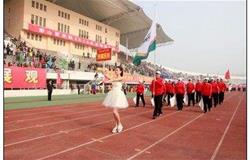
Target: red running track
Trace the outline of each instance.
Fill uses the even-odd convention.
[[[28,109],[20,111],[21,114],[30,114],[26,116],[17,117],[19,111],[6,111],[5,114],[13,118],[11,123],[5,121],[4,142],[4,156],[6,160],[26,159],[31,160],[35,159],[38,160],[48,159],[52,160],[71,159],[78,160],[91,159],[96,160],[105,159],[109,160],[126,159],[130,160],[135,159],[141,160],[154,159],[164,160],[168,159],[175,160],[225,160],[232,159],[242,160],[246,159],[246,95],[242,92],[234,92],[226,94],[224,103],[204,115],[198,106],[192,107],[184,107],[184,111],[176,111],[176,108],[170,108],[164,105],[164,115],[153,121],[152,116],[153,109],[148,104],[146,108],[135,108],[131,107],[120,111],[121,116],[124,127],[124,131],[118,134],[111,134],[114,123],[111,110],[101,107],[99,101],[88,106],[83,106],[87,104],[79,104],[72,107],[62,107],[65,109],[58,111],[59,106],[51,107],[46,107],[35,109]],[[48,112],[48,110],[54,114],[43,115],[44,112]],[[56,114],[57,110],[60,114]]]

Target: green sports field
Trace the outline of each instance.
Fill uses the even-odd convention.
[[[40,96],[24,97],[4,98],[4,110],[16,109],[27,108],[31,108],[47,106],[62,105],[78,103],[86,103],[90,102],[101,101],[103,100],[105,96],[104,94],[88,95],[82,95],[73,94],[69,95],[56,95],[52,96],[52,101],[47,101],[47,96]],[[127,98],[131,98],[135,96],[135,93],[129,93],[127,96]]]

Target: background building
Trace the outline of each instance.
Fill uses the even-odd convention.
[[[113,27],[106,25],[88,17],[52,3],[48,1],[39,0],[8,0],[5,4],[5,31],[15,37],[18,37],[25,41],[33,47],[61,53],[82,56],[90,58],[94,58],[96,54],[97,48],[112,48],[113,53],[112,60],[117,62],[117,57],[118,47],[120,43],[120,31]]]

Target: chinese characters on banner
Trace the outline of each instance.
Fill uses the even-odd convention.
[[[104,49],[98,49],[97,52],[96,57],[96,61],[102,61],[111,60],[111,48],[108,48]]]
[[[29,31],[45,35],[55,38],[60,38],[69,41],[75,42],[86,45],[87,46],[91,46],[97,48],[112,48],[113,51],[118,52],[119,52],[119,48],[117,47],[106,44],[96,42],[88,39],[80,38],[80,37],[65,33],[53,30],[48,28],[44,28],[37,25],[31,24],[29,24],[28,27],[28,31]]]
[[[7,67],[9,68],[4,68],[4,88],[46,88],[46,73],[45,69],[37,68],[31,68],[13,67]]]

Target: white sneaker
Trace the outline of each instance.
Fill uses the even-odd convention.
[[[117,128],[117,132],[120,133],[123,129],[123,127],[120,123]]]
[[[117,125],[112,129],[112,133],[117,133]]]

